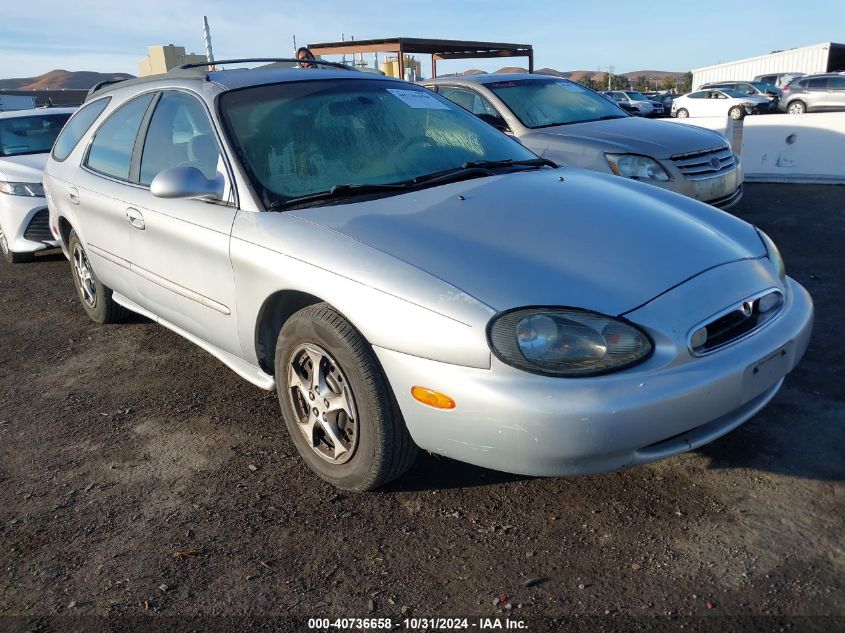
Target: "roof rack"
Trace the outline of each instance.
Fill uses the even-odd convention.
[[[101,81],[97,83],[89,89],[87,93],[85,98],[86,100],[91,97],[91,95],[105,87],[111,85],[127,80],[125,79],[112,79],[108,80]]]
[[[291,62],[297,64],[306,61],[295,58],[243,58],[239,59],[219,60],[212,61],[182,64],[177,68],[180,70],[186,70],[226,64],[254,63],[258,62],[263,63]],[[332,62],[317,59],[313,60],[307,60],[307,63],[319,66],[323,66],[353,71],[356,70],[350,66],[336,62]]]

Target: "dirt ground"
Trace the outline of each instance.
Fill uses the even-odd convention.
[[[423,454],[409,474],[379,493],[341,494],[308,472],[285,432],[275,395],[249,385],[201,349],[141,317],[106,328],[90,323],[77,303],[67,262],[55,253],[25,265],[0,267],[0,631],[137,630],[307,630],[309,617],[391,618],[394,626],[411,617],[468,617],[468,629],[479,630],[485,621],[522,622],[523,630],[698,630],[845,631],[845,486],[845,341],[841,329],[845,304],[845,187],[750,185],[735,214],[764,228],[781,247],[789,274],[809,289],[817,305],[816,327],[808,353],[772,403],[740,429],[698,451],[626,472],[569,479],[537,479],[506,475]]]

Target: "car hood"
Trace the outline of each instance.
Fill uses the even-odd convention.
[[[539,144],[553,145],[557,139],[569,143],[578,142],[600,147],[602,151],[618,151],[648,155],[655,158],[664,159],[672,155],[694,152],[722,146],[726,144],[726,140],[717,133],[697,127],[679,126],[673,123],[637,117],[626,117],[615,119],[556,126],[530,132],[522,137],[523,142],[529,142],[533,145]]]
[[[9,182],[42,182],[43,170],[49,155],[46,153],[7,157],[0,157],[0,177]]]
[[[708,205],[644,184],[577,169],[559,169],[487,177],[364,202],[298,210],[287,212],[382,251],[454,286],[497,311],[520,306],[537,305],[575,306],[613,315],[625,313],[703,271],[733,261],[766,255],[754,227]]]

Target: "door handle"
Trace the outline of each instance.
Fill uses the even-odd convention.
[[[78,191],[75,187],[71,187],[68,192],[68,197],[71,203],[75,205],[79,205],[79,196]]]
[[[144,219],[142,215],[137,209],[131,208],[127,208],[126,217],[130,224],[135,228],[141,230],[145,230],[145,224]]]

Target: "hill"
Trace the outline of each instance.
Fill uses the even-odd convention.
[[[79,71],[53,70],[36,77],[4,79],[0,80],[0,89],[7,90],[39,90],[88,89],[100,82],[108,80],[133,78],[135,76],[124,73],[102,73],[87,71]]]

